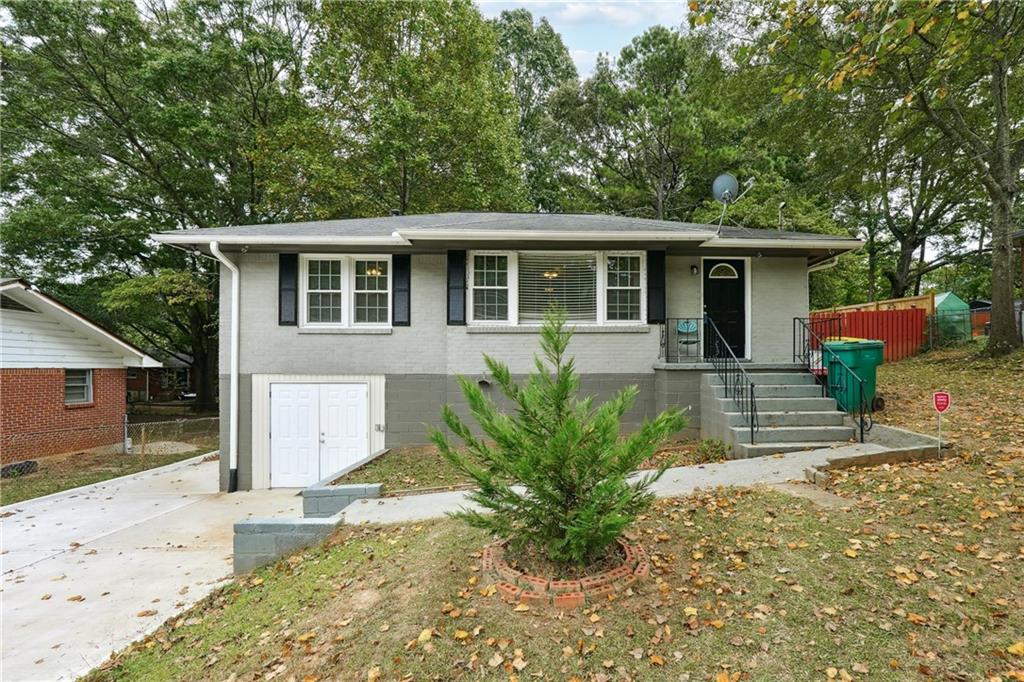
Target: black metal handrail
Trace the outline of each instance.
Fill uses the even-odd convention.
[[[707,346],[706,359],[711,363],[724,386],[726,398],[731,398],[739,408],[750,430],[750,443],[754,444],[754,435],[759,429],[759,423],[755,392],[755,384],[740,363],[733,350],[710,317],[705,315],[705,335]]]
[[[685,361],[698,362],[703,358],[703,318],[696,318],[669,318],[661,325],[660,356],[665,362],[672,363]]]
[[[856,420],[860,442],[864,442],[865,432],[871,429],[871,403],[865,399],[866,381],[858,375],[833,351],[826,347],[825,342],[812,326],[822,331],[827,330],[825,338],[836,338],[841,336],[841,327],[835,327],[830,323],[838,318],[821,319],[793,318],[793,334],[794,362],[800,364],[813,375],[821,386],[823,396],[829,395],[835,398],[838,406]],[[856,387],[855,405],[845,404],[851,385]],[[816,363],[814,353],[817,348],[821,359]],[[833,372],[834,367],[839,369]]]

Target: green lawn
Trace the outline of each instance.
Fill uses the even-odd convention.
[[[990,359],[978,355],[979,343],[974,343],[963,346],[930,352],[896,363],[882,365],[879,369],[879,393],[886,399],[886,409],[876,415],[878,421],[933,435],[937,427],[936,415],[931,402],[932,391],[948,390],[952,397],[952,408],[943,418],[943,435],[957,442],[964,450],[984,454],[1024,449],[1024,349],[1004,358]]]
[[[35,473],[13,478],[0,479],[0,505],[6,505],[158,467],[193,457],[216,449],[216,443],[206,447],[182,453],[159,455],[126,455],[118,453],[101,455],[86,453],[45,457],[38,460],[39,468]]]
[[[584,612],[562,613],[536,608],[517,613],[479,582],[478,553],[488,538],[454,520],[399,527],[366,527],[341,530],[329,547],[312,550],[232,584],[123,653],[92,680],[259,679],[273,672],[279,679],[367,679],[379,671],[382,679],[474,679],[482,673],[504,679],[521,667],[520,679],[600,679],[825,679],[830,672],[860,679],[980,679],[1024,668],[1024,659],[1006,650],[1024,637],[1024,594],[1020,589],[1024,457],[1008,455],[859,471],[837,478],[834,490],[852,501],[850,509],[820,508],[808,501],[767,490],[721,490],[686,498],[663,500],[633,531],[654,556],[655,574],[636,594]]]

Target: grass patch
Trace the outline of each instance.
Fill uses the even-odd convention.
[[[879,391],[886,401],[886,409],[874,415],[879,422],[902,427],[928,434],[935,434],[937,426],[936,415],[932,406],[932,391],[947,390],[952,394],[952,409],[943,416],[943,435],[956,442],[961,451],[985,454],[1018,450],[1024,447],[1024,350],[996,360],[979,355],[977,343],[963,346],[933,351],[900,362],[882,365],[879,369]]]
[[[82,452],[38,458],[39,469],[34,473],[0,480],[0,505],[12,504],[82,486],[87,485],[181,461],[217,449],[213,442],[209,447],[173,454],[126,455],[121,453],[101,454]]]
[[[470,486],[472,482],[442,457],[433,445],[396,447],[371,462],[338,479],[338,484],[381,483],[384,495],[397,494],[411,490],[451,489]],[[663,448],[644,464],[643,469],[657,468],[664,460],[671,460],[674,466],[680,466],[721,461],[725,460],[726,448],[720,441],[708,440],[700,442],[677,442]]]
[[[516,613],[481,583],[477,554],[488,538],[452,519],[410,526],[345,528],[328,544],[229,585],[92,674],[90,680],[259,679],[271,673],[281,679],[402,679],[474,679],[481,676],[556,679],[722,679],[809,679],[844,672],[857,679],[982,679],[1024,667],[1024,659],[1006,651],[1024,634],[1024,598],[1020,590],[1024,457],[1001,455],[838,473],[833,491],[851,500],[851,508],[818,508],[809,501],[766,490],[717,490],[685,498],[661,500],[632,530],[653,556],[653,577],[633,596],[583,611],[561,613],[539,607]]]

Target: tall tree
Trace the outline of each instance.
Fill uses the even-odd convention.
[[[495,39],[492,29],[468,0],[436,0],[418,3],[369,2],[355,3],[325,3],[314,13],[307,94],[312,112],[273,132],[274,141],[264,146],[262,159],[272,169],[268,202],[291,214],[327,217],[471,209],[492,210],[523,208],[524,186],[514,101],[501,74],[495,70]]]
[[[573,142],[574,166],[584,173],[595,203],[609,210],[664,219],[685,219],[706,194],[713,168],[721,165],[733,133],[716,111],[722,64],[703,39],[657,25],[635,39],[622,51],[614,67],[607,58],[600,58],[593,75],[580,85],[565,85],[552,99],[553,110],[565,132]]]
[[[960,3],[860,2],[833,0],[826,2],[772,2],[748,14],[760,36],[759,45],[762,57],[784,66],[790,77],[782,97],[796,100],[817,89],[877,94],[888,100],[888,123],[900,126],[907,116],[920,116],[942,141],[948,154],[962,157],[973,171],[972,180],[984,190],[989,204],[992,253],[992,328],[988,346],[990,354],[1004,353],[1022,344],[1013,316],[1013,265],[1010,238],[1024,164],[1024,118],[1020,114],[1024,100],[1021,71],[1024,66],[1024,8],[1018,3],[1001,1]]]
[[[491,20],[497,39],[496,63],[499,70],[506,74],[518,107],[518,135],[522,142],[530,207],[548,211],[558,211],[563,205],[563,195],[572,183],[567,175],[565,145],[559,136],[548,105],[550,97],[557,87],[567,82],[575,83],[578,77],[577,70],[561,37],[544,17],[535,22],[530,10],[521,8],[502,12],[498,18]]]
[[[183,0],[171,7],[105,0],[91,3],[30,1],[4,3],[8,19],[2,29],[4,73],[3,152],[4,267],[74,293],[73,283],[87,282],[99,296],[77,298],[84,311],[106,318],[138,343],[191,362],[198,379],[197,408],[212,406],[216,376],[216,337],[215,272],[209,263],[190,254],[155,247],[146,237],[152,231],[258,222],[271,216],[262,212],[262,171],[253,161],[262,131],[275,127],[302,103],[295,87],[308,26],[294,1],[265,0],[259,3]]]

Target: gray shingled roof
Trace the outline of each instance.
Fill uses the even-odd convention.
[[[718,231],[718,225],[700,224],[609,215],[583,214],[569,214],[459,212],[419,215],[411,215],[236,226],[189,230],[188,235],[213,239],[227,237],[385,237],[397,230],[480,230],[516,232],[526,231],[547,232],[651,232],[707,234]],[[720,233],[722,238],[811,240],[830,239],[842,240],[848,237],[800,232],[750,229],[741,227],[723,226]]]

